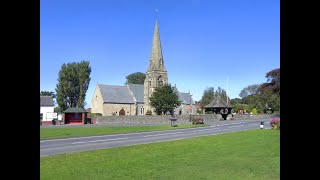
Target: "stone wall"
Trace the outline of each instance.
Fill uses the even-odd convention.
[[[97,124],[143,124],[170,124],[171,121],[170,120],[171,116],[169,115],[154,115],[148,116],[150,115],[145,115],[143,116],[97,116],[96,121]],[[190,116],[184,115],[186,116],[178,116],[176,122],[174,123],[179,124],[190,124]]]
[[[112,116],[112,113],[116,113],[116,115],[119,115],[119,111],[123,108],[125,112],[125,116],[134,116],[136,112],[136,108],[135,104],[110,104],[104,103],[103,106],[103,115]]]
[[[97,124],[147,124],[154,125],[158,124],[161,125],[170,124],[170,120],[171,116],[169,115],[155,115],[147,116],[149,115],[145,115],[143,116],[97,116],[96,121]],[[266,119],[271,118],[272,115],[255,115],[251,116],[247,115],[234,115],[234,120],[258,119]],[[190,115],[177,115],[175,124],[191,124],[191,119]],[[220,119],[222,118],[220,114],[206,114],[204,115],[191,115],[194,116],[199,116],[204,117],[204,118],[206,122],[222,120]],[[227,118],[227,120],[230,120],[232,116],[230,114]]]

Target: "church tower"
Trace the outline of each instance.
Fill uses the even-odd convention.
[[[167,70],[165,68],[163,59],[161,45],[159,31],[158,25],[158,21],[156,18],[156,24],[155,24],[153,40],[152,45],[151,54],[149,60],[149,64],[148,68],[146,72],[146,78],[144,82],[144,102],[145,110],[151,110],[154,115],[154,108],[150,105],[150,101],[149,98],[155,90],[155,88],[162,86],[165,84],[168,84]]]

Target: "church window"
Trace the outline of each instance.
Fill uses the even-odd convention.
[[[161,76],[159,76],[158,81],[158,86],[162,86],[163,85],[163,81]]]
[[[149,86],[151,86],[151,79],[149,82]]]

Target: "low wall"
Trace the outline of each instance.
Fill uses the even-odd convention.
[[[96,119],[96,124],[148,124],[152,125],[157,124],[161,125],[170,124],[170,120],[171,116],[163,115],[147,115],[143,116],[97,116]],[[222,118],[220,114],[205,114],[203,115],[177,115],[175,124],[191,124],[191,116],[197,116],[204,117],[205,121],[205,122],[216,121],[221,120]],[[271,118],[272,115],[266,114],[249,116],[251,115],[241,115],[235,114],[237,115],[233,115],[233,119],[236,120],[257,119],[266,119]],[[227,116],[227,120],[231,120],[232,116],[231,114]]]

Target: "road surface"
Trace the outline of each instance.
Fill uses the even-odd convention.
[[[86,137],[82,137],[62,139],[44,140],[40,141],[40,157],[64,153],[86,151],[90,150],[110,148],[123,146],[127,146],[139,144],[145,144],[149,143],[190,138],[199,136],[203,136],[219,134],[230,132],[234,132],[253,129],[260,129],[260,123],[264,121],[264,129],[270,128],[269,119],[261,119],[259,120],[245,120],[229,121],[225,124],[215,125],[211,125],[208,127],[203,127],[182,129],[170,130],[155,131],[147,132],[131,133],[110,135],[106,135]]]

